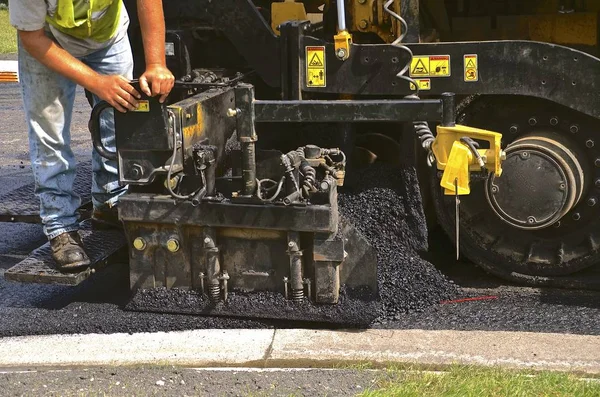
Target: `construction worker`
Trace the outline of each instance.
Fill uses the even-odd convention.
[[[57,269],[66,272],[81,271],[91,265],[78,232],[79,226],[77,212],[82,200],[72,189],[76,171],[76,161],[70,146],[70,129],[76,86],[80,85],[92,94],[94,105],[103,99],[120,112],[136,109],[141,94],[130,84],[133,74],[133,58],[127,33],[129,18],[122,0],[10,0],[9,10],[11,24],[18,30],[19,70],[25,114],[29,133],[30,157],[36,186],[35,193],[40,199],[40,212],[44,232],[49,239]],[[150,96],[159,96],[163,103],[174,85],[174,75],[166,68],[165,49],[165,26],[161,0],[136,0],[145,53],[146,69],[139,79],[141,91]],[[92,184],[93,226],[119,226],[115,204],[127,188],[118,185],[117,162],[106,160],[93,150],[93,180]],[[114,124],[111,110],[105,111],[101,121],[102,141],[109,150],[115,150]]]

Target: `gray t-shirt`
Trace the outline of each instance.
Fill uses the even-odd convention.
[[[129,23],[129,17],[124,5],[121,14],[121,18],[118,30],[114,36],[106,42],[101,43],[91,39],[79,39],[60,32],[45,21],[46,15],[53,16],[57,6],[57,0],[9,0],[9,6],[10,22],[17,30],[30,31],[34,31],[43,28],[52,34],[60,46],[72,55],[76,57],[82,57],[108,46],[122,39],[126,36]],[[75,13],[81,12],[85,12],[87,0],[73,0]]]

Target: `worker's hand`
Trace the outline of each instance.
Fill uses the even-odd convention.
[[[95,85],[91,90],[96,95],[107,102],[117,110],[124,113],[128,110],[135,110],[138,106],[138,100],[141,96],[141,95],[129,82],[125,77],[118,75],[99,75]]]
[[[159,102],[163,104],[174,85],[175,78],[168,68],[161,64],[151,64],[146,66],[146,70],[143,75],[139,78],[140,88],[145,94],[152,97],[160,95]]]

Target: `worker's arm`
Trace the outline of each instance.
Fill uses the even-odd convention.
[[[138,15],[144,48],[146,66],[146,70],[140,78],[140,89],[149,96],[153,96],[160,95],[160,103],[164,102],[174,85],[174,77],[168,69],[166,65],[165,48],[165,24],[162,4],[162,0],[137,0]]]
[[[128,80],[122,76],[114,75],[103,75],[99,74],[61,48],[44,33],[44,29],[32,31],[25,31],[19,30],[18,34],[24,48],[29,54],[50,69],[72,80],[107,102],[119,111],[134,110],[138,103],[136,99],[141,95],[130,85]]]

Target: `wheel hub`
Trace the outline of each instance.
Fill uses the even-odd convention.
[[[503,173],[501,177],[490,177],[486,183],[486,197],[493,211],[505,222],[520,229],[533,230],[546,228],[556,223],[570,211],[580,201],[584,188],[584,173],[581,165],[574,154],[563,141],[561,136],[551,133],[538,133],[517,139],[506,148],[507,157],[503,164]]]

